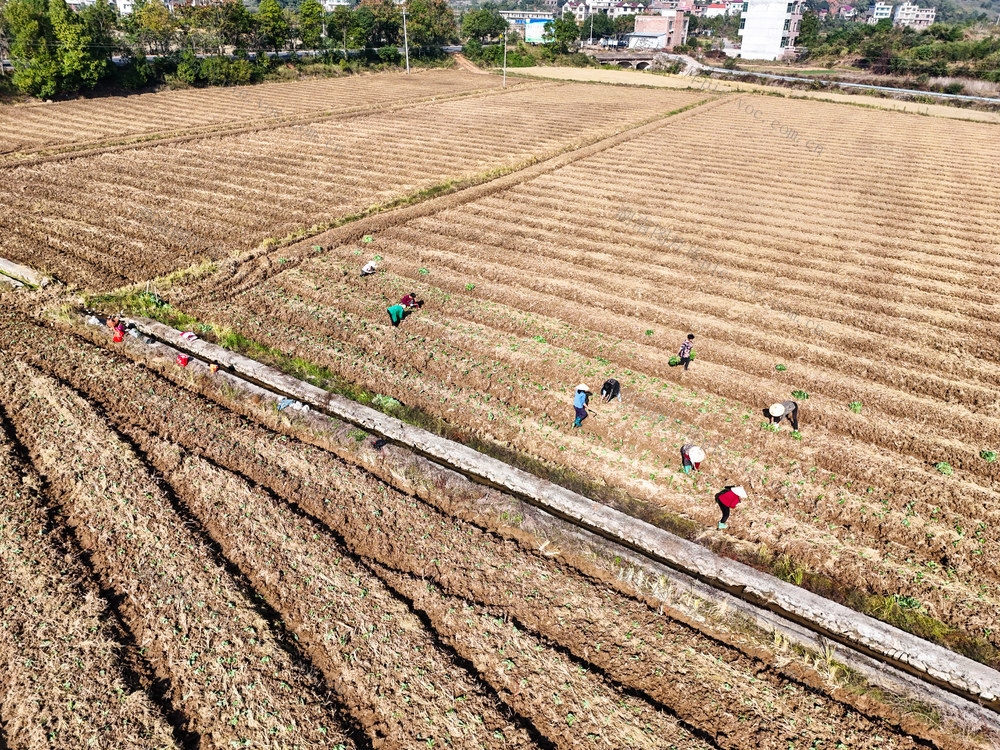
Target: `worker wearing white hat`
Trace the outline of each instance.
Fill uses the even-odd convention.
[[[693,444],[686,444],[681,447],[682,467],[685,473],[691,473],[692,469],[696,471],[699,470],[700,464],[705,458],[705,454],[702,448]]]
[[[579,384],[576,388],[574,399],[574,404],[575,416],[574,427],[581,427],[582,421],[588,417],[586,406],[589,400],[590,390],[586,384]]]
[[[737,506],[741,501],[747,498],[747,491],[741,486],[729,486],[715,496],[722,513],[722,517],[718,525],[718,529],[722,530],[727,528],[727,523],[731,510]]]
[[[374,274],[378,268],[378,266],[374,261],[370,261],[364,265],[361,270],[361,277]]]
[[[784,419],[788,419],[791,424],[793,430],[798,431],[798,404],[794,401],[786,401],[779,403],[774,403],[768,408],[768,413],[773,424],[778,424]]]

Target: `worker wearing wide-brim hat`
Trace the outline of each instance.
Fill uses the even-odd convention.
[[[700,464],[705,458],[704,450],[699,446],[692,444],[686,444],[681,447],[682,468],[685,473],[691,473],[692,469],[696,471],[700,469]]]
[[[716,499],[722,513],[721,519],[718,525],[718,530],[726,529],[731,510],[737,506],[741,501],[747,498],[747,491],[741,486],[737,485],[728,487],[716,495]]]
[[[581,427],[582,421],[588,417],[586,406],[589,400],[590,390],[586,384],[579,384],[576,388],[574,399],[574,404],[575,416],[574,427]]]
[[[793,430],[798,431],[798,404],[794,401],[786,401],[779,403],[774,403],[768,408],[768,413],[773,424],[778,424],[784,419],[788,419],[791,424]]]

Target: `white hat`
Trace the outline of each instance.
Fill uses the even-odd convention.
[[[768,410],[770,415],[773,417],[780,417],[784,415],[785,411],[785,407],[780,403],[775,403],[770,406]]]
[[[695,446],[690,449],[689,454],[690,459],[695,462],[699,463],[705,459],[705,454],[703,450],[699,447]]]
[[[735,494],[741,498],[746,499],[747,497],[747,493],[745,489],[741,486],[735,486],[732,490]]]
[[[587,385],[583,384],[581,384],[577,386],[576,391],[581,391],[590,392],[590,390]]]

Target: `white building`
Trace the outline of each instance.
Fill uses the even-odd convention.
[[[714,3],[702,7],[702,17],[707,18],[720,17],[728,15],[728,6],[723,3]]]
[[[507,22],[509,30],[518,36],[527,40],[527,30],[534,24],[543,23],[555,20],[555,13],[550,11],[532,11],[510,10],[502,10],[498,12]]]
[[[133,0],[114,0],[114,3],[121,16],[132,14],[134,5]]]
[[[321,0],[322,6],[325,12],[329,13],[334,11],[338,7],[352,7],[352,0]]]
[[[912,3],[905,2],[897,7],[894,18],[894,25],[908,27],[916,29],[922,29],[926,28],[934,23],[937,11],[933,8],[921,8]]]
[[[744,4],[738,33],[742,39],[739,55],[744,59],[756,59],[777,60],[793,53],[802,17],[803,8],[800,0],[747,0]]]
[[[869,5],[866,16],[868,25],[874,25],[884,19],[891,19],[892,15],[893,6],[892,4],[879,1]]]

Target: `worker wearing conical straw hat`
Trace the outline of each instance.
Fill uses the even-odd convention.
[[[729,486],[716,495],[716,499],[722,513],[721,519],[718,525],[718,529],[722,530],[727,528],[727,522],[729,518],[731,510],[737,506],[741,501],[747,498],[747,491],[741,486]]]
[[[693,444],[686,444],[681,447],[682,468],[685,473],[690,474],[692,470],[699,471],[700,464],[705,458],[705,454],[702,448]]]
[[[577,428],[581,427],[583,420],[589,416],[586,407],[589,400],[590,390],[586,384],[579,384],[576,388],[574,399],[575,422],[573,426]]]
[[[778,425],[783,419],[788,419],[791,424],[793,430],[798,431],[798,404],[794,401],[786,401],[779,403],[774,403],[768,409],[769,416],[773,424]]]

